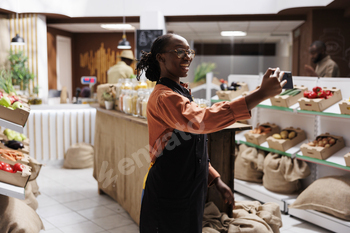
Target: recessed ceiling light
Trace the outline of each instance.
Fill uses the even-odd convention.
[[[135,29],[132,25],[128,24],[101,24],[101,27],[108,30],[133,30]]]
[[[221,34],[221,36],[246,36],[247,33],[242,31],[222,31]]]

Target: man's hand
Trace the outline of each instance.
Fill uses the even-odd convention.
[[[217,189],[221,194],[226,203],[227,203],[232,206],[232,209],[236,208],[235,207],[234,195],[233,194],[230,188],[222,181],[220,177],[218,177],[213,181]]]
[[[312,67],[309,65],[305,64],[304,66],[304,70],[305,70],[307,76],[312,76],[316,77],[318,76],[313,68],[314,67]]]

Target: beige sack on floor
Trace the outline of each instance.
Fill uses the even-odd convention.
[[[267,189],[271,191],[280,193],[285,194],[291,194],[297,192],[301,187],[299,179],[303,179],[310,175],[310,170],[306,162],[281,155],[274,153],[269,153],[266,157],[264,163],[264,167],[263,186]]]
[[[32,191],[35,197],[37,197],[41,194],[39,190],[39,187],[36,181],[37,180],[32,180],[34,181],[29,181],[28,184],[30,184],[32,188]]]
[[[73,145],[68,149],[66,154],[65,155],[63,167],[66,168],[77,169],[88,168],[93,166],[94,152],[94,148],[90,144],[82,143],[78,143]]]
[[[279,233],[279,228],[282,227],[282,223],[280,211],[278,204],[274,203],[267,203],[262,205],[257,201],[237,201],[235,203],[236,207],[233,211],[233,218],[229,218],[226,213],[220,213],[220,212],[214,203],[210,202],[206,204],[204,212],[203,221],[203,233],[215,233],[219,232],[238,233],[244,232],[249,233]]]
[[[305,209],[309,209],[324,212],[334,216],[345,220],[350,221],[350,178],[341,176],[334,176],[332,177],[324,177],[319,179],[315,181],[310,185],[301,193],[293,204],[288,207],[290,208]]]
[[[28,164],[31,168],[31,175],[29,179],[29,181],[31,181],[35,180],[38,176],[40,172],[42,165],[41,163],[40,163],[35,159],[29,156],[29,164]]]
[[[32,185],[30,182],[28,182],[25,189],[25,200],[21,200],[34,210],[37,210],[38,206],[38,201],[37,201],[35,196],[33,192]]]
[[[22,201],[16,198],[0,195],[0,233],[39,233],[44,227],[42,222],[40,218],[36,212],[30,207]]]
[[[252,147],[249,147],[243,144],[242,143],[239,147],[239,151],[236,158],[235,163],[235,167],[234,171],[235,175],[235,178],[246,181],[261,183],[262,183],[263,171],[263,165],[265,156],[265,152],[262,151]]]

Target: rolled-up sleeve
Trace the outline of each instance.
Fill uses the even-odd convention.
[[[251,114],[247,107],[247,105],[244,97],[238,99],[233,101],[227,101],[216,103],[210,107],[204,108],[199,107],[196,103],[190,101],[186,98],[172,91],[167,91],[158,96],[156,106],[157,104],[157,111],[163,120],[169,127],[183,131],[198,134],[205,134],[215,132],[225,128],[231,125],[238,120],[249,119]]]

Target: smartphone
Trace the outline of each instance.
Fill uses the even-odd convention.
[[[294,87],[293,83],[292,74],[290,71],[284,71],[283,70],[284,74],[282,78],[281,82],[285,80],[287,80],[287,82],[283,87],[283,89],[293,89]]]

